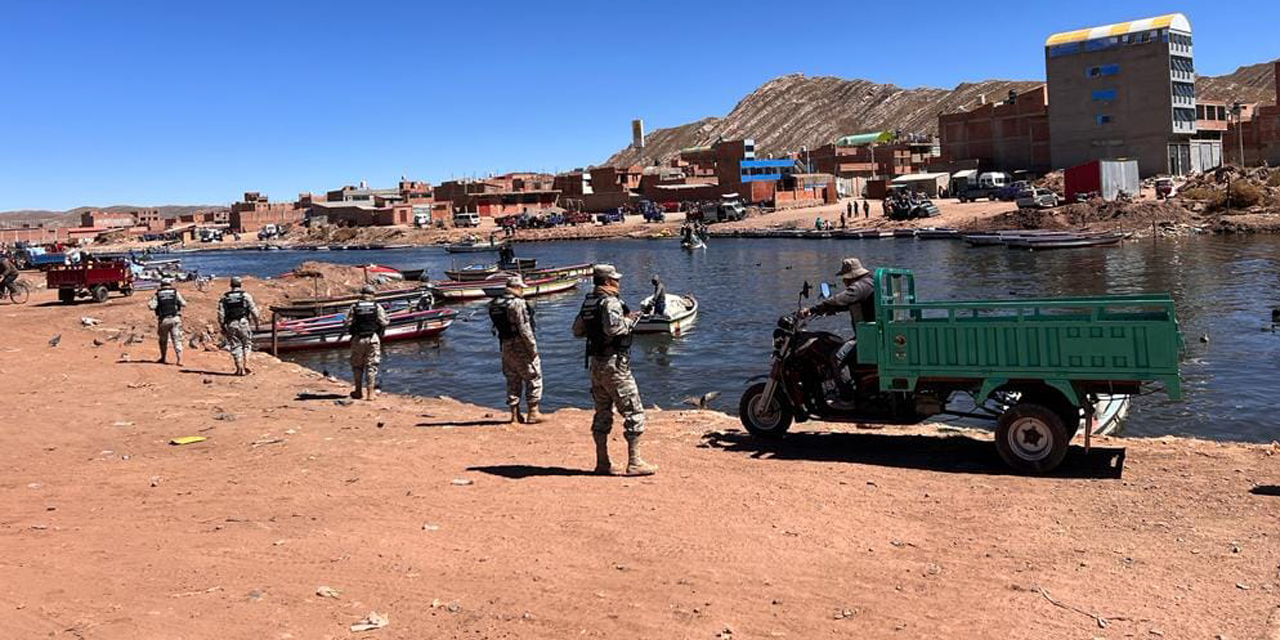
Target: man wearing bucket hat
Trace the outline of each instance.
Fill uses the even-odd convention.
[[[873,279],[870,271],[863,267],[859,259],[850,257],[843,260],[837,276],[842,279],[845,287],[843,291],[800,311],[800,317],[831,315],[848,311],[854,334],[837,352],[837,368],[843,371],[847,358],[856,345],[857,323],[873,321],[875,312]]]
[[[160,287],[148,304],[150,310],[155,312],[158,323],[157,327],[160,352],[159,363],[166,363],[169,344],[172,343],[177,365],[181,366],[182,362],[183,340],[181,321],[181,314],[186,305],[186,301],[175,288],[171,278],[163,278]]]
[[[518,274],[508,278],[503,294],[490,302],[488,313],[500,342],[502,371],[506,380],[507,402],[511,412],[511,423],[519,423],[521,418],[519,408],[522,391],[528,407],[525,423],[534,424],[542,422],[539,406],[542,394],[542,379],[541,366],[530,309],[524,298],[524,281]]]
[[[230,280],[230,290],[220,298],[218,308],[217,317],[235,366],[235,375],[242,376],[248,374],[247,362],[249,354],[252,350],[252,331],[250,320],[258,321],[258,310],[252,297],[248,292],[244,291],[241,278],[233,276]]]
[[[642,476],[656,474],[657,466],[646,462],[639,456],[639,442],[644,430],[644,414],[638,389],[630,368],[630,351],[632,332],[640,314],[631,312],[619,297],[619,286],[622,276],[613,265],[600,264],[593,267],[594,289],[586,298],[573,324],[573,336],[587,339],[587,366],[590,372],[592,397],[595,409],[592,425],[597,461],[595,473],[605,475],[613,474],[607,448],[609,434],[612,429],[614,407],[623,416],[624,436],[628,445],[627,476]]]
[[[378,372],[381,357],[380,338],[390,321],[384,308],[375,301],[376,289],[371,285],[365,285],[361,290],[361,300],[352,305],[345,314],[344,326],[351,336],[350,359],[355,386],[351,398],[371,400],[375,397]]]

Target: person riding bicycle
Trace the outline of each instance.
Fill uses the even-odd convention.
[[[0,294],[6,294],[17,290],[14,284],[19,275],[19,270],[9,255],[4,254],[0,256]]]

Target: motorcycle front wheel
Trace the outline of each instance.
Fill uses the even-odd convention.
[[[779,400],[780,389],[775,391],[772,398],[765,400],[764,393],[767,382],[759,382],[747,388],[739,402],[739,413],[742,424],[753,436],[771,439],[781,438],[791,426],[793,419],[792,411],[786,402]]]

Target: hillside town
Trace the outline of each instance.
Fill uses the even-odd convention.
[[[723,117],[645,132],[644,120],[631,120],[631,143],[600,164],[427,181],[428,171],[268,192],[251,183],[227,205],[92,206],[0,213],[0,638],[1280,639],[1280,430],[1271,403],[1280,387],[1280,60],[1198,77],[1191,18],[1180,12],[1033,36],[1045,80],[962,83],[952,91],[780,71]],[[515,90],[531,69],[562,64],[569,81],[606,84],[579,67],[594,32],[617,44],[614,6],[488,4],[450,7],[463,38],[446,27],[387,33],[387,26],[445,23],[437,6],[14,7],[6,16],[25,63],[54,87],[26,79],[7,100],[27,110],[0,128],[51,136],[65,126],[78,146],[94,113],[54,116],[55,95],[82,96],[68,69],[142,78],[161,93],[192,81],[188,98],[111,123],[131,144],[146,133],[167,141],[203,128],[238,131],[222,149],[191,148],[147,156],[151,190],[173,179],[162,169],[207,153],[224,165],[314,140],[313,163],[280,181],[253,166],[242,173],[202,176],[217,191],[249,177],[270,185],[345,175],[376,159],[354,148],[386,136],[415,152],[484,143],[456,110],[482,110],[505,154],[519,151],[508,127],[538,121],[585,130],[611,92],[600,90],[578,112],[557,87],[544,119],[528,117],[540,95]],[[946,50],[938,29],[965,30],[966,46],[1007,47],[968,36],[988,27],[988,14],[874,29],[879,8],[860,5],[858,30],[831,43],[797,30],[806,52],[849,54],[851,39],[905,63]],[[754,26],[764,14],[698,3],[678,7],[703,50],[755,54],[729,19],[743,13]],[[670,73],[645,49],[593,52],[613,74],[627,61],[623,95],[634,95],[641,73]],[[1055,30],[1078,23],[1079,8],[1021,3],[983,7]],[[65,183],[106,194],[133,165],[91,156]],[[205,32],[273,46],[187,47]],[[687,65],[703,81],[746,71],[734,64]],[[1267,33],[1280,8],[1230,32]],[[799,8],[812,17],[850,8],[840,2]],[[329,85],[296,101],[315,71]],[[425,118],[466,132],[406,127]],[[14,157],[32,152],[23,135],[11,135]],[[307,46],[273,35],[307,28]],[[282,95],[270,79],[304,79]]]
[[[207,241],[229,234],[272,235],[289,228],[322,226],[468,228],[477,221],[538,218],[541,226],[604,220],[598,213],[640,213],[651,207],[678,214],[730,197],[755,210],[772,211],[818,207],[851,199],[882,201],[899,189],[936,199],[985,199],[991,188],[1017,184],[1006,201],[1043,176],[1100,160],[1135,159],[1140,180],[1166,176],[1177,182],[1227,164],[1239,166],[1280,165],[1280,88],[1272,102],[1229,102],[1197,96],[1191,25],[1180,13],[1050,35],[1044,43],[1046,81],[1022,92],[985,96],[958,112],[937,114],[936,136],[891,129],[848,133],[818,146],[759,153],[753,139],[715,139],[668,156],[648,156],[646,164],[582,168],[557,174],[521,172],[431,183],[403,178],[394,187],[370,188],[363,181],[318,194],[302,193],[292,200],[274,201],[260,192],[247,192],[229,207],[163,219],[155,210],[85,211],[76,225],[29,224],[0,229],[0,244],[130,240]],[[1065,205],[1098,190],[1090,185],[1064,185],[1055,196]],[[633,152],[644,155],[643,125],[637,121]]]

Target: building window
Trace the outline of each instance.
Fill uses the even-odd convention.
[[[1179,56],[1170,56],[1171,71],[1179,71],[1187,73],[1194,73],[1193,59]]]
[[[1112,115],[1095,115],[1095,121],[1097,125],[1106,125],[1112,122]]]
[[[1172,92],[1175,97],[1194,99],[1195,97],[1195,85],[1191,83],[1181,82],[1175,82],[1172,83]]]
[[[1196,112],[1194,109],[1184,108],[1173,108],[1173,118],[1175,123],[1194,123],[1196,119]]]
[[[1091,67],[1086,70],[1086,77],[1098,77],[1115,75],[1119,73],[1119,64],[1110,64]]]
[[[1092,91],[1091,97],[1093,101],[1114,101],[1116,98],[1116,89],[1106,89],[1104,90]]]

